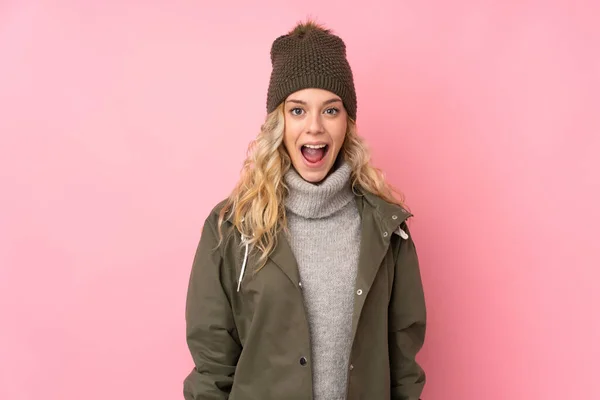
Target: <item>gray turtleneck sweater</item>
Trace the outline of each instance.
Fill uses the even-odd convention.
[[[318,185],[307,182],[292,168],[286,175],[285,180],[289,190],[286,206],[290,235],[290,244],[297,260],[307,313],[311,337],[314,398],[318,400],[345,400],[351,345],[351,331],[355,280],[358,262],[360,239],[360,218],[350,183],[351,167],[343,164]]]

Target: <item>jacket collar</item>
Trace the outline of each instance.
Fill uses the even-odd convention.
[[[374,208],[374,216],[379,220],[383,227],[390,231],[396,230],[401,223],[414,215],[404,207],[388,202],[381,198],[359,187],[354,189],[357,196],[357,203],[362,216],[362,212],[365,205]]]

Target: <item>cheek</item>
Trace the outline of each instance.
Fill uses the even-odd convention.
[[[291,137],[292,136],[288,128],[286,127],[285,131],[284,129],[283,143],[287,151],[288,150],[289,152],[289,149],[292,145],[293,147],[293,141]]]
[[[337,126],[334,134],[332,134],[334,143],[335,143],[337,149],[340,149],[344,141],[346,136],[347,124],[345,123],[338,126]]]
[[[286,121],[284,130],[283,141],[286,148],[295,148],[296,144],[299,134],[301,131],[295,123]]]

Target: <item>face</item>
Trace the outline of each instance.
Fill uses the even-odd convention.
[[[310,88],[295,92],[286,98],[284,110],[285,116],[284,145],[290,157],[293,166],[303,179],[312,183],[317,183],[323,181],[334,164],[345,139],[347,127],[347,114],[340,97],[328,91],[314,88]]]

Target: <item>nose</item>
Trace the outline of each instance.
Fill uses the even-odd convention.
[[[307,133],[312,134],[317,134],[322,133],[324,129],[320,113],[313,113],[308,117],[307,122]]]

